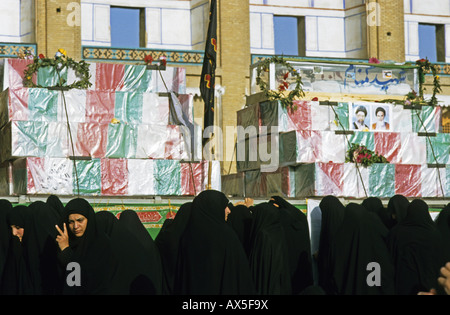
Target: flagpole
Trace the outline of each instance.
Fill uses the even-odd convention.
[[[212,160],[210,159],[208,163],[208,179],[207,190],[211,190],[211,182],[212,166]]]
[[[216,59],[218,42],[217,41],[217,0],[211,0],[210,3],[209,22],[207,34],[203,64],[200,81],[200,89],[201,95],[204,101],[204,131],[209,127],[214,126],[214,104],[215,100],[214,97],[215,79]],[[205,189],[211,190],[212,160],[211,153],[208,160],[208,182]],[[203,159],[205,158],[203,155],[206,144],[211,141],[211,137],[208,141],[202,141],[202,153]]]

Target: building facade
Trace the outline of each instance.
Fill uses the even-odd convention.
[[[218,0],[218,67],[216,71],[216,124],[223,128],[236,125],[236,112],[246,106],[246,97],[250,92],[250,67],[254,56],[282,54],[302,58],[339,58],[343,60],[366,60],[373,57],[383,61],[401,63],[425,57],[440,65],[442,95],[450,95],[450,68],[447,64],[450,60],[450,2],[438,0],[246,0]],[[149,52],[168,56],[168,64],[185,67],[187,71],[187,91],[196,95],[194,116],[197,123],[202,126],[203,104],[198,90],[209,12],[209,0],[1,0],[0,5],[0,42],[2,57],[15,56],[23,46],[32,45],[36,51],[50,57],[60,48],[64,48],[73,59],[84,59],[90,62],[142,62],[144,55]],[[125,37],[136,38],[132,46],[122,46],[120,31],[127,8],[134,14],[134,26]],[[235,144],[235,138],[224,139],[223,155],[229,158]],[[449,124],[448,113],[443,112],[443,125]],[[227,173],[231,162],[224,160],[223,169]],[[431,85],[432,77],[427,76],[427,82]],[[113,11],[118,11],[118,16],[113,16]],[[431,52],[423,49],[432,47]]]

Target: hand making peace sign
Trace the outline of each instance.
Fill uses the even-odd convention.
[[[64,231],[62,231],[56,224],[55,226],[59,233],[59,234],[56,238],[56,240],[58,244],[61,251],[62,251],[69,246],[69,240],[68,233],[66,227],[66,223],[63,224]]]

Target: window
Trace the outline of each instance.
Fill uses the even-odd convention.
[[[145,13],[144,9],[138,8],[115,7],[111,6],[110,14],[111,36],[111,47],[137,48],[146,46],[145,39]]]
[[[419,23],[419,58],[427,58],[432,62],[445,62],[445,30],[444,25],[436,24],[423,24]]]
[[[275,54],[280,55],[305,56],[305,21],[304,17],[282,16],[274,16],[274,30],[275,50]]]

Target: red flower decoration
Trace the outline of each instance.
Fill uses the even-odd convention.
[[[39,56],[39,59],[43,59],[46,57],[42,54],[43,53],[39,54],[38,58]]]
[[[372,56],[369,60],[369,63],[375,64],[379,64],[380,62],[377,58],[373,57]]]
[[[284,80],[286,80],[288,78],[289,74],[289,72],[286,72],[284,75]]]
[[[144,62],[147,64],[152,64],[153,60],[153,57],[150,55],[146,55],[144,59]]]
[[[315,97],[311,100],[314,101],[318,101],[318,97]]]

